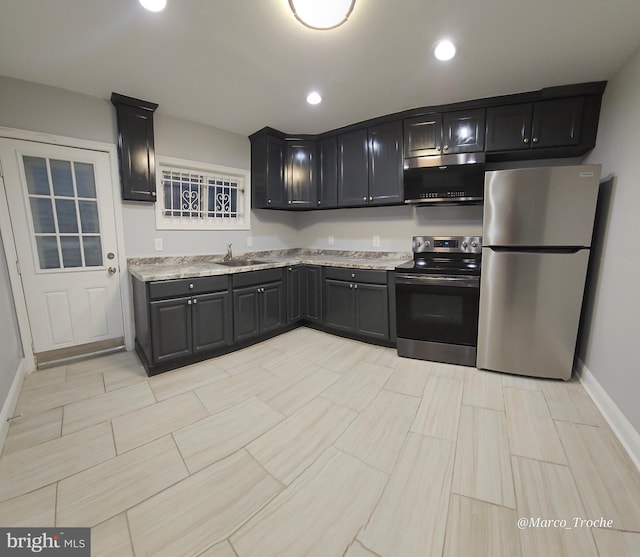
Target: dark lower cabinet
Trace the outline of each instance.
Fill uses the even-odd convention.
[[[304,312],[305,298],[303,290],[303,278],[305,270],[302,266],[292,266],[287,268],[287,319],[288,323],[294,323],[300,321],[303,317]]]
[[[192,345],[194,354],[206,352],[229,346],[232,341],[231,297],[229,291],[202,295],[193,297],[191,308],[192,318]]]
[[[192,298],[179,298],[168,300],[150,302],[150,307],[152,342],[152,362],[159,363],[172,359],[188,356],[192,353],[192,328],[191,309],[188,303]]]
[[[355,336],[384,342],[389,341],[389,304],[387,280],[387,275],[386,271],[358,270],[339,268],[326,268],[324,282],[324,325],[327,329]]]
[[[384,340],[389,339],[388,287],[385,285],[379,285],[360,283],[354,285],[355,327],[355,331],[359,334],[369,337]]]
[[[318,266],[304,266],[302,277],[302,291],[304,295],[304,320],[311,323],[322,324],[322,295],[323,291],[322,284],[322,267]]]
[[[270,270],[241,273],[233,276],[234,287],[233,291],[234,337],[235,342],[242,342],[272,332],[285,328],[287,324],[286,313],[286,302],[284,282],[282,278],[282,269],[270,269]]]

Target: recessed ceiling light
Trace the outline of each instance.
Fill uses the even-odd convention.
[[[452,59],[456,55],[456,50],[455,46],[451,41],[447,40],[442,40],[436,44],[434,51],[435,56],[438,60],[445,61]]]
[[[308,103],[314,105],[319,104],[322,100],[322,98],[320,94],[316,92],[312,92],[308,94],[306,99]]]
[[[146,9],[153,12],[158,12],[163,10],[166,6],[166,0],[139,0],[140,4]]]

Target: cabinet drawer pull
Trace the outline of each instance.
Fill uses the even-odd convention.
[[[194,288],[194,284],[192,283],[189,284],[189,289],[193,289]]]
[[[351,278],[355,278],[355,273],[351,273]]]

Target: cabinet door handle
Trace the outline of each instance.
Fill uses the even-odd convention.
[[[357,289],[358,287],[358,286],[356,283],[354,286],[354,289]]]
[[[188,305],[192,305],[192,301],[190,298],[187,303]]]
[[[292,270],[292,267],[288,267],[288,271],[291,272],[292,272],[293,268]]]
[[[353,289],[353,284],[349,284],[349,288],[352,289]]]
[[[373,200],[373,196],[370,196],[369,199],[369,201],[372,201]]]
[[[525,137],[524,139],[523,137],[523,142],[526,143],[530,142],[529,141],[529,139]]]
[[[317,202],[318,205],[321,205],[322,202],[319,200]]]
[[[193,304],[197,304],[198,301],[195,297],[193,300]]]
[[[535,136],[532,140],[533,143],[537,143],[538,142],[538,138],[536,137]]]
[[[363,201],[367,201],[367,196],[364,196],[363,199]]]
[[[152,193],[151,191],[151,196],[154,197],[156,197],[157,194],[154,190]]]

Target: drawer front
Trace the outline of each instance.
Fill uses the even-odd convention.
[[[387,271],[381,270],[356,269],[337,267],[324,267],[325,278],[354,282],[360,282],[374,284],[387,284]]]
[[[158,281],[149,282],[149,296],[151,300],[167,298],[227,290],[229,286],[228,274],[223,276],[201,277],[196,277],[188,279],[182,279]]]
[[[237,273],[233,275],[233,287],[237,288],[268,283],[283,280],[283,268],[276,268],[274,269],[270,269]]]

